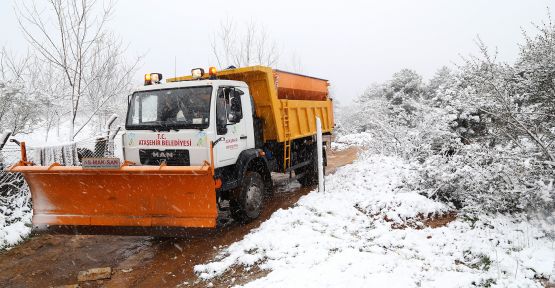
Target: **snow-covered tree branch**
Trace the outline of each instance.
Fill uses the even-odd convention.
[[[214,34],[211,44],[212,52],[215,57],[219,67],[222,69],[230,66],[241,67],[253,65],[275,66],[279,59],[280,54],[276,42],[272,40],[264,27],[254,22],[248,22],[243,26],[239,26],[230,18],[225,21],[220,22],[219,30]]]
[[[18,18],[21,29],[41,61],[52,71],[56,78],[46,79],[49,83],[45,83],[57,96],[64,100],[59,107],[69,112],[69,137],[70,141],[96,116],[111,103],[112,99],[124,96],[128,88],[139,59],[129,65],[124,58],[125,46],[106,28],[114,7],[113,2],[51,0],[46,3],[29,2],[21,3],[18,7]],[[62,113],[58,112],[54,114],[59,118]]]

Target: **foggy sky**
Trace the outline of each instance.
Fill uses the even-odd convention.
[[[474,41],[477,35],[489,46],[498,48],[501,60],[512,61],[518,56],[518,42],[522,41],[521,27],[533,32],[531,23],[547,20],[547,5],[553,6],[552,1],[519,1],[513,0],[479,1],[475,0],[379,1],[199,1],[129,1],[119,0],[109,27],[129,45],[128,56],[146,55],[136,75],[137,85],[141,84],[143,74],[149,72],[161,72],[167,77],[173,76],[175,58],[177,74],[189,74],[191,68],[217,66],[210,48],[211,38],[222,19],[230,18],[241,24],[251,21],[263,25],[277,43],[281,52],[279,67],[285,69],[292,66],[293,55],[301,60],[303,74],[329,79],[336,99],[346,104],[363,92],[369,84],[389,79],[391,74],[403,68],[414,69],[426,78],[431,77],[440,66],[460,63],[460,55],[476,54],[477,50]],[[20,32],[13,9],[13,0],[3,0],[0,4],[0,23],[3,28],[0,44],[13,51],[26,50],[27,45]]]

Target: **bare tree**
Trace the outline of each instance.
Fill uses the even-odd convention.
[[[293,52],[291,55],[289,71],[297,73],[303,73],[303,66],[301,58],[300,58],[296,52]]]
[[[129,92],[129,84],[131,81],[139,61],[129,64],[122,60],[125,51],[122,47],[121,42],[108,42],[103,45],[98,45],[90,60],[90,69],[86,78],[91,80],[89,84],[85,87],[85,103],[90,110],[83,123],[76,133],[78,133],[95,117],[97,118],[96,123],[97,128],[104,127],[103,122],[113,114],[121,114],[121,107],[126,104],[126,98],[116,96],[122,96]]]
[[[110,99],[120,94],[121,90],[106,94],[99,98],[98,94],[92,95],[99,90],[92,88],[102,82],[109,82],[111,87],[127,87],[138,60],[132,65],[110,71],[118,74],[106,75],[110,65],[121,65],[120,59],[124,50],[122,46],[106,28],[114,6],[112,2],[100,2],[93,0],[48,0],[47,9],[40,9],[34,0],[30,5],[23,2],[18,7],[18,21],[23,32],[28,41],[35,49],[44,61],[51,64],[64,77],[57,80],[63,82],[65,87],[59,87],[59,94],[67,98],[70,114],[70,142],[79,133]],[[87,110],[80,106],[86,97],[96,99],[97,107]],[[76,128],[76,121],[81,118],[81,114],[89,114],[83,119],[84,123],[80,128]]]
[[[264,27],[254,22],[248,22],[243,27],[239,27],[231,18],[221,22],[219,29],[214,35],[211,43],[212,51],[220,68],[224,68],[231,65],[238,67],[254,65],[275,66],[279,59],[279,52],[276,42],[271,40],[267,32]]]

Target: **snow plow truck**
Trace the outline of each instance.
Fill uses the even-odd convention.
[[[27,161],[23,144],[21,161],[8,170],[23,173],[31,192],[33,205],[33,227],[40,230],[49,229],[84,233],[101,230],[116,234],[129,230],[147,234],[172,228],[216,228],[221,201],[226,201],[231,217],[245,223],[257,218],[263,209],[265,199],[272,194],[272,172],[286,173],[295,178],[304,186],[315,184],[318,178],[317,169],[316,117],[321,118],[323,135],[331,135],[334,125],[332,102],[329,96],[327,80],[282,71],[261,66],[217,70],[211,66],[206,73],[202,68],[193,69],[190,75],[167,79],[164,84],[160,73],[145,74],[145,85],[138,88],[129,96],[127,116],[122,139],[123,159],[113,157],[81,159],[81,166],[66,166],[56,163],[46,166],[39,166]]]

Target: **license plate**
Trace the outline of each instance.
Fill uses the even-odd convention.
[[[82,167],[85,169],[116,169],[120,167],[120,159],[118,158],[83,158],[81,162]]]

